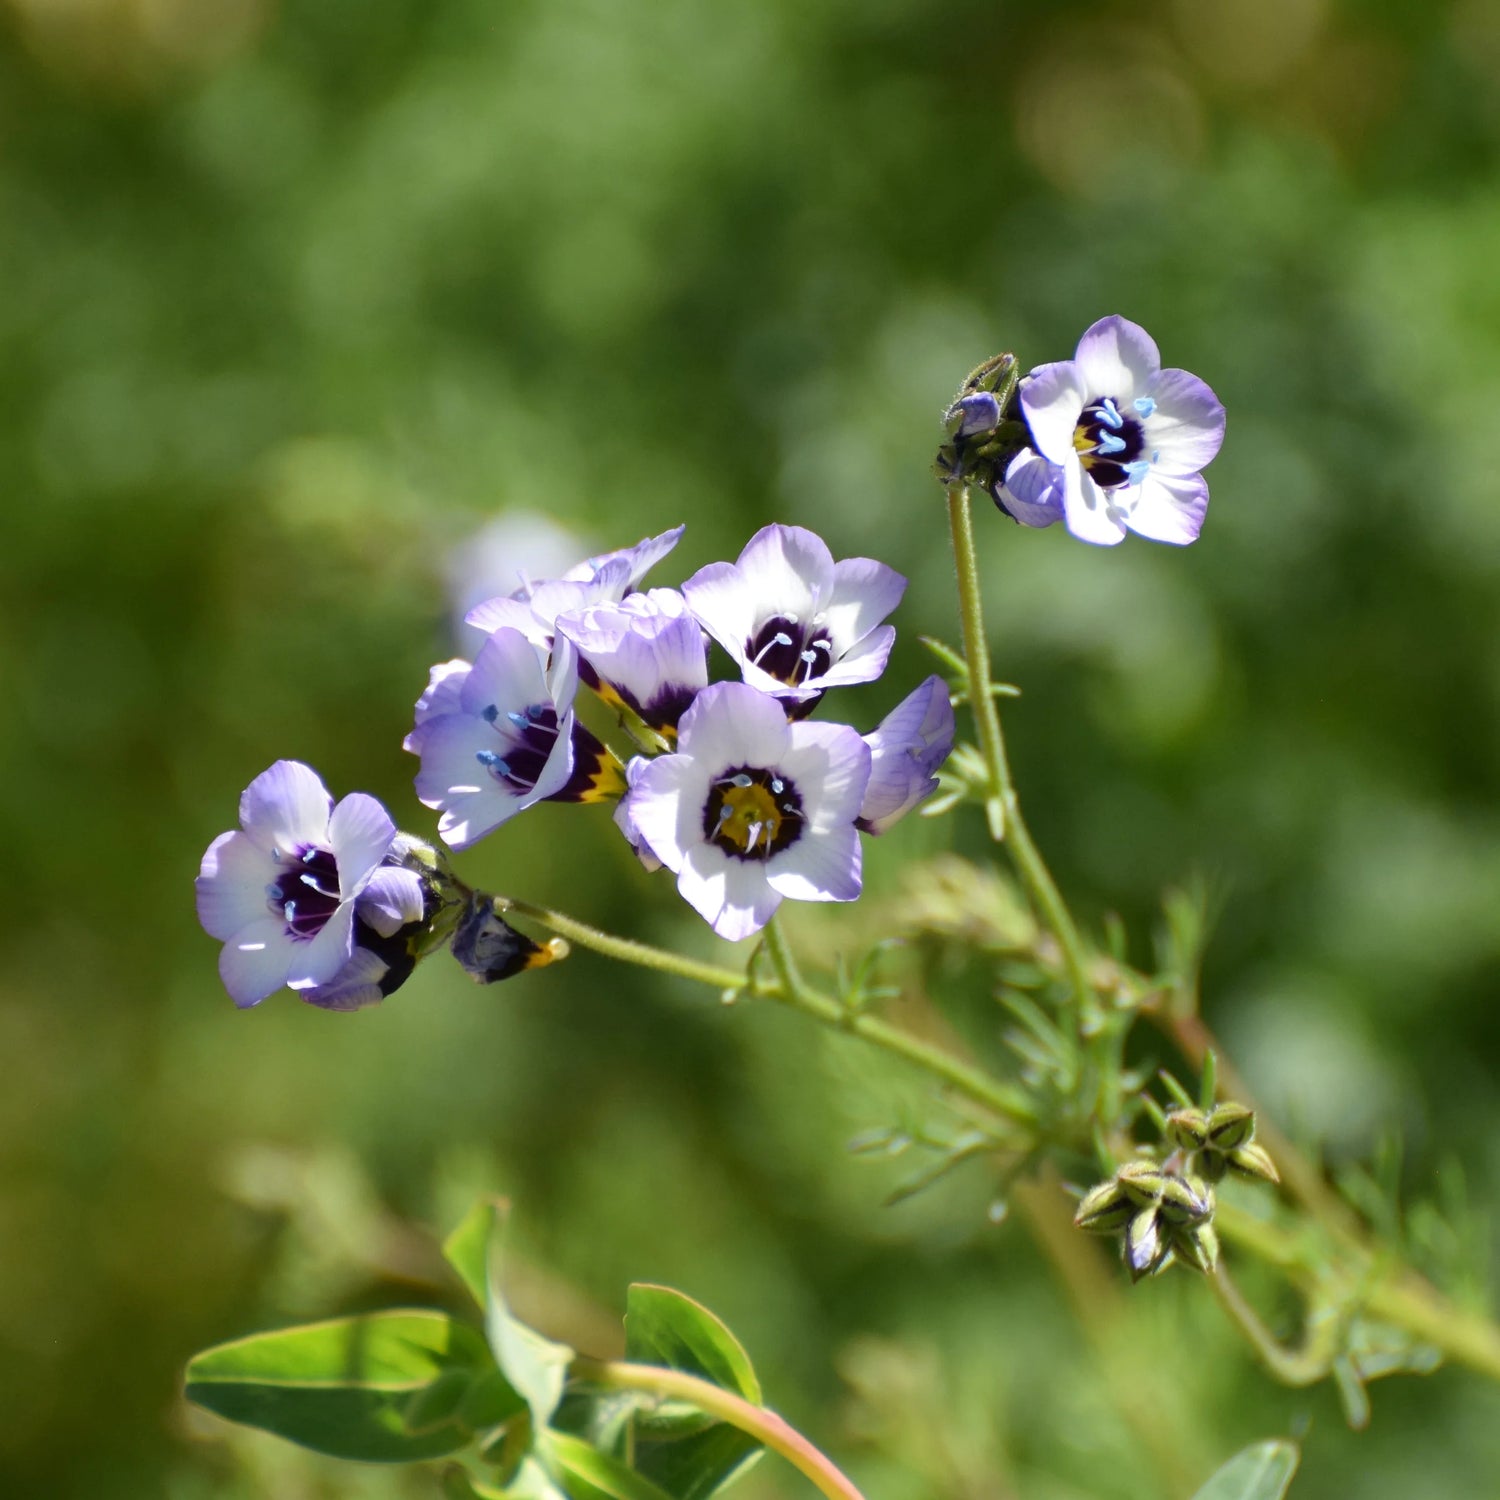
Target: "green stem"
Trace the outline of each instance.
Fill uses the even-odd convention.
[[[1222,1263],[1207,1278],[1221,1306],[1254,1349],[1271,1374],[1282,1383],[1296,1387],[1312,1385],[1326,1377],[1330,1371],[1337,1344],[1337,1325],[1331,1318],[1323,1320],[1317,1329],[1310,1329],[1305,1347],[1296,1350],[1285,1348],[1266,1328],[1256,1312],[1240,1292]]]
[[[607,1389],[643,1392],[667,1399],[679,1399],[749,1435],[793,1464],[830,1500],[864,1500],[857,1488],[819,1449],[775,1413],[715,1384],[682,1371],[649,1365],[578,1358],[570,1368],[570,1376]]]
[[[496,908],[532,919],[574,943],[620,961],[705,984],[728,995],[748,993],[784,1004],[831,1028],[851,1034],[914,1065],[1003,1118],[1030,1129],[1037,1123],[1033,1106],[1020,1090],[1004,1085],[942,1050],[874,1017],[853,1010],[806,983],[797,971],[779,928],[774,922],[766,929],[765,946],[778,975],[776,984],[765,983],[744,972],[720,968],[665,950],[608,934],[554,910],[511,898],[496,897]]]
[[[1080,1017],[1090,1009],[1091,990],[1078,929],[1024,821],[1011,773],[994,693],[984,622],[968,485],[956,484],[948,489],[948,512],[957,576],[963,643],[969,681],[969,699],[988,776],[986,807],[992,838],[1007,845],[1013,864],[1060,947]]]

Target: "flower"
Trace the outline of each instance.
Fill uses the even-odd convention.
[[[707,644],[702,629],[680,593],[668,588],[633,594],[619,602],[593,605],[558,616],[555,629],[575,644],[589,681],[612,708],[626,708],[657,731],[674,731],[684,711],[707,682]]]
[[[550,646],[559,615],[595,604],[621,601],[644,577],[651,567],[675,547],[685,528],[680,525],[653,537],[648,537],[631,547],[597,555],[572,567],[559,578],[524,584],[510,595],[487,600],[467,613],[465,622],[488,633],[504,627],[517,630],[538,645]]]
[[[653,759],[634,771],[623,823],[677,878],[678,891],[725,939],[740,940],[763,928],[783,898],[820,901],[853,901],[861,891],[861,854],[856,822],[870,776],[870,749],[852,727],[833,724],[788,721],[778,701],[743,683],[720,683],[703,690],[681,719],[677,753]]]
[[[936,674],[925,680],[864,739],[871,752],[871,774],[857,823],[860,829],[873,834],[882,834],[939,786],[935,773],[951,752],[955,735],[955,720],[946,683]]]
[[[850,558],[836,563],[822,538],[798,526],[769,525],[754,535],[735,562],[704,566],[681,589],[693,613],[739,664],[746,684],[796,705],[794,712],[809,713],[826,688],[873,680],[883,672],[895,635],[894,628],[880,623],[899,603],[906,587],[906,578],[871,558]]]
[[[355,927],[385,939],[424,916],[423,888],[419,875],[387,860],[398,832],[381,802],[361,792],[348,795],[336,805],[316,772],[300,762],[282,759],[253,780],[240,799],[240,830],[219,835],[205,852],[196,883],[197,913],[208,934],[224,942],[218,971],[235,1004],[248,1008],[285,985],[316,1003],[328,1004],[327,991],[349,986],[354,978],[345,971],[355,957]]]
[[[567,641],[558,642],[544,671],[546,652],[513,628],[495,629],[472,663],[454,660],[432,668],[428,687],[416,704],[416,723],[403,747],[422,758],[415,785],[421,802],[440,811],[439,834],[454,849],[466,848],[512,816],[542,800],[588,802],[614,795],[624,786],[618,766],[603,745],[575,720],[573,705],[577,687],[577,654]]]
[[[1208,501],[1208,488],[1200,472],[1218,452],[1225,430],[1224,408],[1204,381],[1180,369],[1162,369],[1157,345],[1141,327],[1116,315],[1099,320],[1083,334],[1072,360],[1037,366],[1020,382],[1019,399],[1036,452],[1049,467],[1041,470],[1025,452],[1012,461],[995,498],[1003,508],[1027,525],[1045,525],[1057,517],[1058,504],[1070,532],[1084,540],[1107,546],[1120,542],[1128,529],[1154,540],[1186,545],[1199,535]]]

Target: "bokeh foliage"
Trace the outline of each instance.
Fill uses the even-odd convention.
[[[603,1353],[628,1280],[671,1281],[724,1312],[787,1413],[844,1458],[871,1493],[1125,1497],[1200,1481],[1239,1444],[1313,1420],[1296,1496],[1482,1494],[1500,1467],[1500,1394],[1457,1372],[1379,1389],[1371,1433],[1343,1434],[1333,1397],[1272,1388],[1187,1280],[1136,1290],[1101,1279],[1107,1352],[1082,1336],[1021,1225],[990,1223],[982,1171],[891,1210],[878,1206],[901,1172],[849,1160],[845,1139],[925,1105],[904,1076],[754,1007],[732,1010],[585,956],[490,993],[433,964],[375,1014],[327,1017],[281,996],[250,1016],[229,1008],[187,894],[198,856],[254,773],[291,754],[430,833],[398,743],[429,662],[451,653],[446,593],[453,549],[499,513],[540,512],[601,547],[687,520],[682,570],[729,555],[765,520],[798,521],[910,573],[895,679],[853,698],[865,728],[925,670],[914,634],[954,635],[951,577],[928,466],[939,410],[966,369],[999,348],[1056,359],[1097,315],[1123,312],[1217,388],[1231,416],[1204,539],[1186,553],[1135,542],[1108,554],[982,516],[996,670],[1025,690],[1006,718],[1033,828],[1087,916],[1118,910],[1144,946],[1161,887],[1199,866],[1222,894],[1205,980],[1208,1014],[1282,1120],[1345,1160],[1399,1128],[1417,1198],[1459,1157],[1480,1209],[1495,1195],[1500,954],[1500,469],[1492,452],[1500,381],[1500,12],[1484,0],[1184,0],[1113,16],[1087,4],[646,0],[8,0],[0,9],[0,682],[8,956],[0,991],[0,1486],[8,1496],[373,1497],[425,1494],[421,1481],[333,1466],[187,1418],[175,1393],[184,1356],[234,1332],[397,1301],[453,1299],[431,1237],[483,1189],[514,1197],[530,1320]],[[601,813],[543,807],[466,858],[465,874],[628,932],[711,943],[634,864]],[[877,896],[948,830],[917,824],[871,852]],[[1162,1410],[1169,1451],[1144,1444],[1116,1397],[1133,1382]],[[765,1467],[743,1482],[747,1500],[784,1492]],[[965,1015],[979,1043],[1000,1024],[978,1002]],[[1467,1273],[1487,1252],[1448,1244]]]

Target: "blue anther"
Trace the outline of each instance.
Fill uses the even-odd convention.
[[[1155,412],[1157,405],[1153,398],[1142,396],[1134,399],[1132,403],[1134,409],[1142,419],[1150,418]]]
[[[1151,454],[1151,458],[1150,460],[1153,465],[1159,462],[1160,456],[1159,450],[1153,450]]]
[[[508,711],[506,715],[507,719],[515,726],[522,729],[526,728],[529,722],[528,714],[514,711]]]
[[[1101,433],[1097,445],[1096,451],[1103,454],[1112,454],[1125,451],[1127,445],[1124,440],[1110,433]]]
[[[480,716],[489,723],[494,724],[499,716],[498,705],[491,704],[482,709]]]
[[[1100,409],[1099,420],[1106,425],[1117,431],[1123,427],[1124,421],[1116,406],[1113,398],[1104,398],[1099,404]]]
[[[475,757],[477,761],[494,775],[507,778],[510,774],[507,762],[495,752],[488,750],[477,751]]]
[[[1121,466],[1128,477],[1131,485],[1140,485],[1149,471],[1150,465],[1146,460],[1138,460]]]

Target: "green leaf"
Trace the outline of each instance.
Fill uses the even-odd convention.
[[[370,1462],[411,1462],[451,1454],[469,1443],[473,1432],[456,1416],[467,1385],[493,1368],[490,1355],[477,1331],[442,1314],[425,1311],[393,1311],[319,1323],[245,1338],[210,1349],[190,1361],[185,1390],[189,1400],[230,1420],[267,1431],[330,1456]]]
[[[681,1370],[704,1378],[759,1405],[762,1401],[761,1389],[747,1353],[725,1324],[703,1305],[675,1289],[637,1282],[628,1289],[626,1320],[626,1359]]]
[[[762,1402],[761,1389],[747,1354],[732,1333],[716,1316],[691,1298],[665,1287],[637,1283],[629,1289],[626,1316],[627,1357],[630,1361],[666,1366],[704,1378],[758,1405]],[[738,1429],[679,1403],[637,1412],[633,1419],[634,1469],[677,1500],[705,1500],[759,1456],[761,1445]]]
[[[1299,1450],[1295,1444],[1281,1440],[1271,1440],[1255,1444],[1243,1450],[1217,1471],[1195,1495],[1192,1500],[1282,1500],[1296,1471],[1299,1460]]]
[[[489,1244],[492,1234],[502,1231],[508,1208],[506,1201],[499,1199],[478,1200],[444,1242],[442,1249],[445,1257],[458,1274],[481,1310],[486,1307],[487,1261]]]
[[[561,1470],[571,1500],[671,1500],[669,1494],[639,1472],[580,1438],[568,1434],[555,1432],[549,1435],[548,1445],[553,1458]]]

